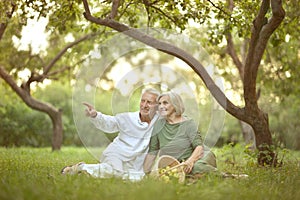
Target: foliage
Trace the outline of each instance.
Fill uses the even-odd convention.
[[[0,63],[19,81],[16,74],[26,68],[32,70],[32,73],[40,73],[45,65],[50,62],[67,43],[64,36],[72,35],[74,39],[91,32],[108,31],[99,38],[94,39],[68,51],[66,55],[57,62],[53,69],[58,70],[67,66],[69,70],[51,77],[53,86],[41,89],[32,95],[38,98],[63,109],[64,137],[64,144],[69,145],[73,144],[80,145],[80,141],[77,134],[72,120],[70,92],[69,84],[74,78],[73,69],[77,69],[78,64],[87,56],[87,52],[106,38],[112,35],[110,30],[88,23],[83,18],[81,1],[54,0],[50,2],[45,0],[37,1],[22,0],[12,1],[8,0],[0,3],[1,22],[10,22],[0,43]],[[236,93],[242,94],[242,85],[232,62],[226,54],[226,46],[223,39],[228,31],[232,31],[237,48],[242,48],[249,37],[252,21],[261,1],[235,1],[235,7],[231,14],[226,1],[179,1],[121,1],[120,12],[116,19],[133,27],[160,27],[185,32],[201,43],[208,51],[220,69],[220,74],[227,79],[227,82]],[[295,0],[283,2],[286,13],[286,17],[283,23],[271,38],[264,57],[258,79],[258,86],[261,90],[260,106],[269,113],[270,125],[275,140],[282,146],[299,149],[299,126],[297,120],[299,113],[299,102],[297,98],[299,94],[299,67],[299,3]],[[50,134],[51,130],[51,124],[49,119],[21,105],[19,98],[1,85],[1,104],[0,111],[1,119],[0,124],[1,144],[8,146],[15,145],[47,146],[51,140]],[[21,38],[21,28],[28,23],[28,19],[36,20],[46,16],[50,18],[46,29],[49,33],[49,44],[47,50],[35,54],[30,47],[28,50],[19,50],[14,46],[12,37]],[[230,115],[226,120],[223,132],[220,141],[221,145],[230,141],[241,141],[239,126]],[[89,1],[94,9],[95,15],[101,17],[107,17],[111,8],[111,1]],[[107,113],[111,112],[109,99],[111,90],[97,100],[97,106]],[[17,4],[20,10],[9,21],[4,14],[9,10],[11,1]],[[204,134],[207,129],[208,123],[201,117],[200,128]],[[193,29],[189,27],[191,21],[198,23],[202,27]],[[210,112],[208,106],[202,110],[204,116],[208,116]],[[191,76],[196,75],[185,71],[179,72]],[[58,80],[63,84],[53,83]],[[37,10],[38,16],[33,13]]]
[[[295,149],[299,149],[298,139],[299,135],[298,123],[294,116],[297,115],[299,108],[299,101],[295,100],[295,95],[299,97],[299,91],[298,82],[299,72],[298,68],[299,64],[299,25],[299,9],[300,4],[296,1],[287,1],[282,4],[286,12],[286,16],[282,24],[275,32],[270,39],[264,56],[261,62],[261,68],[258,74],[257,88],[260,92],[259,104],[262,109],[269,114],[270,126],[275,144]],[[227,54],[227,46],[224,41],[226,33],[230,30],[237,50],[238,55],[242,61],[244,54],[248,47],[248,43],[250,31],[249,27],[252,23],[255,14],[258,8],[260,1],[234,1],[235,7],[231,13],[227,8],[225,1],[218,1],[213,8],[219,11],[215,12],[217,21],[214,23],[204,23],[204,31],[197,28],[187,29],[187,32],[202,43],[206,48],[214,59],[220,70],[221,75],[226,79],[226,85],[229,85],[229,90],[233,89],[235,94],[241,97],[236,99],[238,105],[243,106],[244,102],[239,100],[243,98],[243,85],[232,61]],[[237,136],[240,131],[236,130],[237,127],[229,126],[230,130],[233,130]],[[226,122],[224,131],[227,135],[226,124],[230,124],[233,119],[229,118]]]
[[[68,84],[64,84],[57,82],[55,82],[35,92],[34,96],[39,99],[45,102],[47,102],[54,106],[62,111],[63,115],[63,130],[64,138],[63,144],[66,145],[81,145],[81,143],[77,133],[75,125],[72,119],[73,119],[72,106],[72,89],[70,85]]]
[[[20,102],[15,93],[10,93],[7,89],[0,91],[2,97],[0,111],[0,142],[1,146],[21,146],[28,145],[37,147],[40,146],[49,146],[51,143],[50,132],[49,128],[51,125],[50,120],[45,116],[40,114],[36,111],[33,111],[27,107],[24,103]]]
[[[299,107],[300,103],[298,95],[292,95],[292,94],[287,97],[284,97],[284,99],[281,103],[280,101],[277,103],[273,102],[269,104],[266,103],[264,107],[270,114],[270,119],[271,129],[273,133],[274,140],[276,145],[282,147],[300,150],[300,130],[298,117],[300,111]]]
[[[1,146],[31,146],[36,147],[51,146],[51,137],[52,125],[50,119],[41,113],[30,109],[23,103],[19,99],[14,93],[9,92],[9,89],[4,87],[1,91],[3,97],[1,102],[0,113],[0,118],[2,119],[0,122],[0,141]],[[33,94],[39,98],[39,99],[44,100],[60,108],[63,112],[64,134],[64,145],[82,145],[78,137],[72,117],[72,110],[71,106],[72,104],[71,91],[70,86],[60,84],[56,84],[52,84],[43,89],[48,91],[46,92],[38,90]]]
[[[31,94],[45,82],[50,80],[54,81],[58,80],[62,83],[66,82],[70,82],[74,75],[73,72],[77,65],[85,60],[93,42],[88,41],[83,45],[77,45],[81,42],[90,38],[96,35],[85,35],[82,30],[83,24],[79,24],[79,1],[43,1],[10,1],[6,3],[7,15],[4,22],[1,16],[1,27],[0,25],[1,38],[0,49],[7,53],[0,56],[1,76],[27,105],[33,109],[46,113],[51,120],[53,128],[52,146],[54,150],[59,149],[62,144],[62,129],[60,111],[51,105],[50,102],[43,102],[31,98]],[[47,33],[42,33],[42,35],[47,36],[45,39],[27,38],[33,41],[43,42],[44,48],[34,48],[32,42],[24,45],[22,41],[25,28],[32,22],[38,22],[43,19],[47,24]],[[71,121],[69,117],[64,119],[64,126],[66,121]],[[39,140],[38,144],[34,145],[41,145]],[[67,41],[72,39],[74,42]],[[19,75],[23,72],[23,76]],[[6,74],[10,74],[9,78]],[[64,127],[68,129],[72,127]],[[73,132],[75,130],[73,125]],[[66,39],[68,35],[69,39]]]
[[[221,149],[215,149],[220,170],[235,173],[246,173],[250,176],[245,179],[224,179],[214,175],[208,175],[193,184],[166,183],[162,181],[147,179],[137,182],[124,181],[117,179],[96,179],[85,175],[65,176],[60,174],[60,171],[64,166],[81,161],[92,163],[96,162],[85,149],[72,147],[62,148],[60,152],[51,152],[51,148],[0,148],[0,174],[1,178],[0,187],[0,198],[4,200],[9,199],[89,199],[153,199],[153,197],[159,197],[159,199],[246,199],[284,199],[291,200],[300,198],[299,185],[300,174],[299,171],[299,152],[288,152],[284,160],[287,164],[278,168],[271,168],[267,170],[263,167],[259,167],[248,162],[240,146],[232,147],[228,146]],[[227,162],[225,158],[234,155],[236,156],[235,164]]]

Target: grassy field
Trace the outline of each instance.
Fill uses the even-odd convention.
[[[8,200],[26,199],[30,200],[39,199],[68,199],[72,200],[81,199],[107,199],[111,200],[115,199],[119,200],[150,199],[162,200],[167,199],[183,199],[187,200],[196,199],[208,199],[212,200],[217,199],[282,199],[286,200],[291,199],[300,199],[300,179],[299,152],[280,151],[279,158],[283,158],[283,167],[273,168],[260,167],[256,166],[254,158],[243,152],[243,147],[239,146],[233,147],[227,146],[223,148],[214,150],[217,155],[218,161],[218,167],[220,170],[234,173],[245,173],[250,176],[245,179],[240,179],[222,178],[218,176],[212,175],[205,176],[194,184],[189,184],[167,183],[151,179],[146,179],[139,182],[131,182],[118,179],[98,179],[82,175],[64,176],[60,174],[61,168],[67,165],[81,161],[89,163],[95,163],[96,161],[84,148],[64,147],[60,152],[51,152],[51,148],[0,148],[0,200]]]

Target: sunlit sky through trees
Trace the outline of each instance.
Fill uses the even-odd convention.
[[[22,38],[18,38],[15,36],[13,36],[13,40],[15,47],[19,50],[27,50],[31,49],[33,54],[42,54],[47,52],[48,44],[47,39],[49,35],[46,31],[46,26],[48,22],[48,19],[40,17],[38,21],[35,19],[29,19],[26,26],[22,28],[21,34]],[[108,78],[109,78],[115,83],[121,80],[124,75],[125,74],[132,70],[132,65],[121,58],[115,66],[111,70],[108,74]],[[228,81],[224,83],[225,92],[226,96],[238,104],[241,104],[242,101],[240,95],[235,92],[231,87],[231,85]],[[124,81],[123,92],[130,91],[130,85],[135,81],[133,77],[141,76],[141,74],[136,74],[136,76],[132,76]],[[187,70],[192,70],[182,61],[176,58],[171,61],[170,65],[175,65]],[[106,90],[110,90],[113,86],[105,80],[99,80],[99,86]],[[30,71],[27,69],[19,72],[18,75],[20,77],[20,81],[27,79],[30,75]],[[73,42],[75,39],[71,33],[64,38],[66,42]],[[139,53],[132,61],[132,63],[139,60],[144,58],[145,55]],[[46,79],[42,84],[39,84],[39,87],[44,87],[49,84],[51,84],[51,80]],[[192,90],[196,90],[197,85],[192,81],[189,81],[189,86]],[[152,61],[150,59],[145,62],[150,65]],[[202,84],[200,91],[206,90]],[[202,98],[200,103],[205,103]],[[211,74],[209,67],[207,71]],[[34,84],[33,88],[37,86]],[[230,67],[228,70],[232,70]],[[95,54],[97,53],[90,51]]]

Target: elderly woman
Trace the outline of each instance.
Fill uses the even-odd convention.
[[[158,109],[161,118],[155,123],[149,145],[149,150],[144,162],[144,169],[145,173],[149,173],[151,170],[157,155],[159,151],[159,156],[166,155],[172,156],[180,162],[184,162],[185,166],[184,170],[186,174],[200,177],[203,173],[214,171],[217,171],[216,166],[216,157],[208,148],[204,146],[196,124],[193,119],[191,119],[183,115],[185,109],[181,97],[177,94],[173,92],[166,92],[157,97],[159,106]]]

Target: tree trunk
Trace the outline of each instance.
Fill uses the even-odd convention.
[[[5,70],[1,65],[0,67],[0,76],[16,93],[29,107],[35,110],[45,113],[51,118],[53,127],[52,148],[52,150],[60,150],[62,144],[63,138],[63,129],[62,118],[62,114],[61,110],[57,109],[51,105],[47,103],[42,102],[35,99],[30,95],[30,85],[28,84],[22,84],[20,88],[13,79]]]
[[[53,112],[50,113],[52,114],[47,114],[51,117],[52,121],[53,128],[52,141],[52,150],[60,150],[63,140],[63,127],[62,118],[62,114],[61,110],[56,110]]]
[[[239,119],[239,124],[240,124],[243,136],[246,146],[248,146],[248,149],[253,151],[254,150],[256,149],[256,144],[254,131],[252,127],[247,123],[240,120]]]
[[[252,127],[254,131],[256,140],[256,147],[259,151],[258,158],[257,156],[258,162],[258,164],[263,166],[265,165],[269,165],[273,166],[277,165],[277,159],[276,155],[272,149],[273,144],[271,134],[269,127],[268,116],[267,114],[261,111],[259,111],[257,115],[252,119],[254,119],[251,124]]]
[[[152,37],[126,25],[118,22],[110,18],[104,18],[94,17],[91,13],[88,2],[87,0],[83,0],[84,10],[85,8],[84,17],[89,21],[104,26],[109,27],[156,49],[160,51],[176,57],[180,59],[190,66],[199,76],[203,81],[205,85],[220,105],[229,113],[235,117],[246,122],[251,125],[255,133],[256,139],[256,145],[260,152],[258,159],[259,164],[264,165],[264,164],[273,163],[276,161],[275,155],[271,150],[272,143],[270,129],[269,131],[268,117],[258,108],[256,92],[256,80],[258,71],[262,57],[269,39],[272,34],[280,24],[285,16],[285,12],[283,9],[281,0],[263,0],[252,27],[248,50],[243,69],[240,73],[244,75],[244,93],[245,107],[241,108],[233,104],[214,82],[201,63],[188,53],[176,46],[161,40],[158,40]],[[270,10],[272,14],[269,20],[267,14]]]

